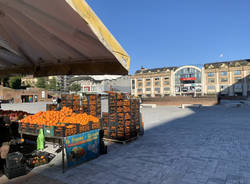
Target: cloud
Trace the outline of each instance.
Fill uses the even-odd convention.
[[[224,54],[222,52],[219,56],[220,58],[224,57]]]

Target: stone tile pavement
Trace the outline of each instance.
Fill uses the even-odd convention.
[[[68,170],[64,175],[60,170],[57,166],[43,167],[33,170],[34,173],[55,179],[64,183],[81,184],[128,184],[132,183],[145,184],[245,184],[250,184],[250,107],[244,107],[237,108],[221,106],[215,106],[213,107],[205,107],[201,109],[180,109],[176,107],[158,107],[155,109],[143,108],[143,116],[145,124],[145,135],[134,142],[125,145],[113,144],[109,147],[109,153],[98,158]]]

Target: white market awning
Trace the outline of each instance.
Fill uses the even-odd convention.
[[[124,49],[120,45],[84,0],[0,0],[0,75],[21,74],[32,74],[36,76],[61,75],[95,75],[112,74],[123,75],[128,73],[130,62],[130,58]]]

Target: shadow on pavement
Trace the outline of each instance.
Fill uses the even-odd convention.
[[[53,178],[64,183],[69,183],[122,184],[135,183],[142,184],[147,183],[188,184],[220,184],[239,183],[246,184],[250,182],[250,127],[249,114],[250,108],[245,106],[239,107],[227,107],[220,105],[218,106],[189,109],[182,109],[174,107],[158,107],[155,109],[143,109],[143,118],[145,126],[145,132],[144,136],[133,142],[124,145],[118,144],[113,144],[109,147],[107,155],[103,155],[94,160],[90,161],[66,171],[66,173],[62,174],[60,164],[52,167],[43,167],[36,169],[29,175],[22,178],[28,177],[34,184],[37,180],[42,181]],[[17,179],[21,183],[26,183],[25,180]]]

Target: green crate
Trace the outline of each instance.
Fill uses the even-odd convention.
[[[44,128],[44,136],[54,136],[54,126],[44,126],[43,130]]]

